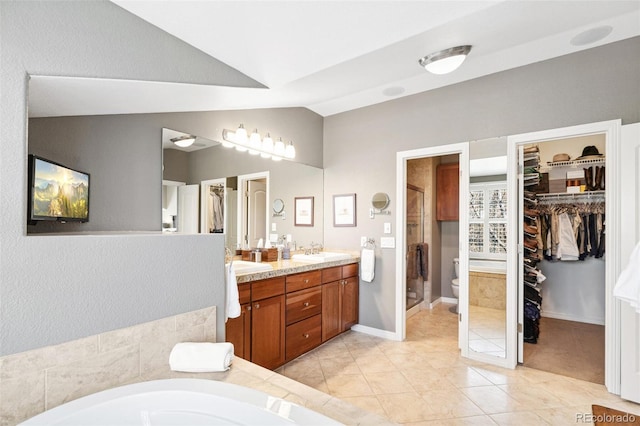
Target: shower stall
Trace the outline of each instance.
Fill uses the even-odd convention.
[[[424,283],[425,279],[420,275],[416,273],[416,245],[424,242],[424,189],[407,183],[406,235],[407,249],[406,288],[406,309],[408,310],[421,303],[424,299]]]

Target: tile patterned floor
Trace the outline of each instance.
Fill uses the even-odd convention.
[[[578,417],[591,414],[591,404],[597,404],[640,415],[640,405],[625,401],[607,392],[604,386],[520,366],[514,370],[502,369],[462,358],[457,349],[457,316],[448,310],[451,305],[441,304],[430,310],[423,311],[407,320],[407,339],[401,343],[349,331],[276,370],[282,374],[365,409],[379,414],[396,423],[414,425],[548,425],[593,424]]]

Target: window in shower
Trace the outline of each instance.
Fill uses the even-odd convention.
[[[470,183],[469,220],[469,245],[470,257],[474,258],[495,259],[506,259],[506,238],[507,219],[507,199],[506,182],[499,182]]]

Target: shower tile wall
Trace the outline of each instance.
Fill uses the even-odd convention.
[[[168,361],[170,352],[176,343],[187,341],[216,341],[216,306],[207,308],[56,345],[7,356],[0,358],[0,426],[12,425],[68,401],[102,390],[130,383],[167,377],[170,373]]]
[[[440,233],[440,229],[435,218],[435,183],[436,167],[440,162],[439,157],[431,157],[411,160],[407,161],[407,183],[424,189],[424,221],[423,225],[424,233],[424,242],[429,243],[429,265],[428,280],[430,284],[425,290],[425,299],[426,303],[432,302],[441,297],[441,286],[440,288],[441,276],[440,265],[441,261],[440,248],[441,242]]]

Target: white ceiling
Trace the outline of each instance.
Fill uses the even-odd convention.
[[[157,1],[111,0],[125,9],[265,85],[269,89],[255,89],[114,80],[100,80],[36,76],[32,78],[30,97],[30,116],[41,116],[216,110],[302,106],[326,116],[437,88],[486,75],[640,35],[640,1],[531,1],[517,0],[495,1],[267,1]],[[472,44],[473,49],[462,67],[448,75],[431,75],[418,65],[418,58],[433,52],[462,44]],[[571,39],[585,30],[609,24],[614,29],[602,40],[586,45],[571,45]]]

